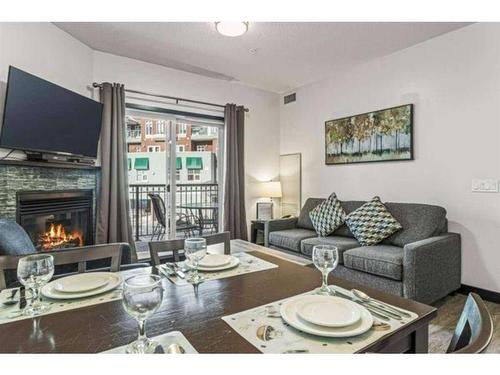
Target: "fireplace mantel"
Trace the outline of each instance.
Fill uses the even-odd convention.
[[[0,165],[6,165],[21,166],[41,168],[55,168],[72,169],[95,170],[99,170],[101,166],[95,166],[82,164],[72,163],[43,162],[23,160],[0,160]]]

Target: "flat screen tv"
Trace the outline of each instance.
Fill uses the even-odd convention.
[[[97,150],[101,127],[101,121],[103,108],[102,104],[14,67],[10,66],[9,70],[2,126],[0,136],[0,147],[35,152],[65,154],[93,158],[97,157]]]

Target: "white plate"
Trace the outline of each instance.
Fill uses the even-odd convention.
[[[300,319],[297,313],[297,308],[300,307],[304,296],[297,296],[299,297],[292,298],[282,304],[280,311],[283,320],[291,326],[303,332],[324,337],[350,337],[359,335],[365,333],[372,327],[373,321],[372,315],[364,307],[359,306],[361,313],[361,318],[355,323],[349,326],[343,327],[324,327],[316,325]]]
[[[198,268],[199,271],[207,272],[211,272],[220,271],[233,268],[237,266],[239,264],[240,260],[234,256],[230,256],[230,258],[231,258],[229,263],[225,265],[217,267],[202,267],[201,264]],[[189,268],[193,268],[193,267],[189,261],[184,262]]]
[[[337,297],[317,295],[308,295],[303,297],[301,304],[297,309],[297,313],[300,318],[310,323],[326,327],[343,327],[351,325],[357,322],[361,316],[361,312],[356,303]]]
[[[100,288],[107,284],[109,281],[109,277],[103,275],[98,273],[83,273],[81,274],[73,275],[56,280],[54,287],[55,291],[66,293],[81,293]]]
[[[231,262],[231,258],[233,258],[229,255],[217,254],[207,254],[199,263],[199,267],[210,268],[221,267],[227,265]]]
[[[68,293],[60,292],[55,289],[55,285],[59,282],[59,280],[55,280],[45,285],[41,290],[42,295],[49,298],[56,299],[75,299],[93,296],[112,290],[119,286],[122,282],[122,278],[118,273],[102,272],[95,272],[95,274],[100,275],[108,279],[108,283],[103,286],[89,291],[78,293]]]

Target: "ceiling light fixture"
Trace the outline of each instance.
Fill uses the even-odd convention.
[[[215,26],[217,31],[222,35],[232,37],[240,36],[244,34],[248,31],[248,22],[215,22]]]

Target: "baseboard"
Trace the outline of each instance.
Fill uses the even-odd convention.
[[[462,284],[459,290],[458,289],[458,293],[465,294],[469,294],[467,293],[473,292],[477,294],[483,299],[491,302],[500,303],[500,293],[488,290],[483,289],[476,287]]]

